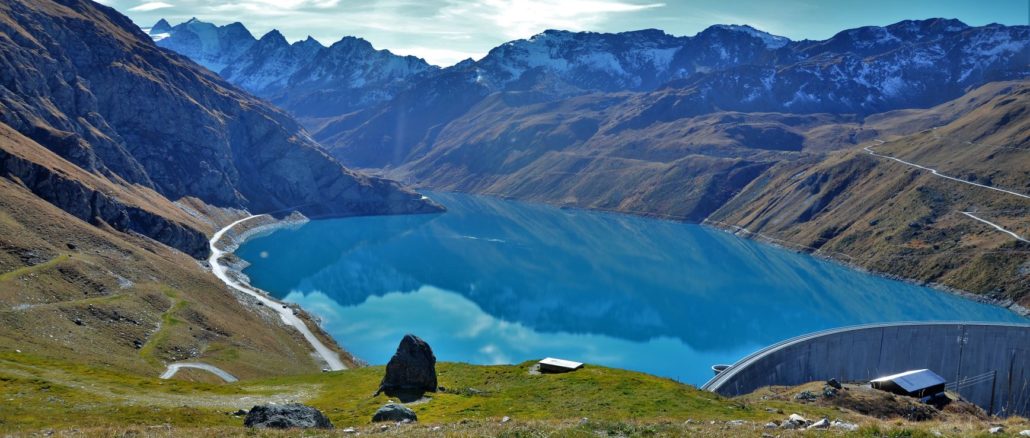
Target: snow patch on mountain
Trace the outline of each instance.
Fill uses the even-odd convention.
[[[770,49],[778,49],[783,47],[790,43],[790,39],[781,36],[777,36],[754,28],[748,25],[714,25],[713,27],[737,32],[741,32],[755,38],[762,40],[766,47]]]

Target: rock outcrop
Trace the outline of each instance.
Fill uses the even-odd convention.
[[[261,428],[284,429],[302,428],[333,429],[332,423],[322,412],[315,408],[299,404],[288,404],[286,405],[268,405],[254,406],[247,414],[244,421],[244,426],[252,428]]]
[[[0,148],[0,176],[15,178],[36,195],[79,219],[96,225],[104,223],[119,231],[139,233],[199,259],[206,258],[209,254],[208,240],[205,234],[196,229],[134,205],[130,205],[83,182]],[[4,126],[0,130],[10,129]]]
[[[401,341],[395,353],[388,363],[386,369],[386,373],[377,392],[390,394],[396,392],[435,392],[437,388],[437,379],[435,367],[436,359],[430,346],[423,340],[414,335],[408,334]]]
[[[412,410],[404,405],[391,403],[383,406],[376,411],[372,418],[372,422],[400,422],[407,421],[411,422],[418,421],[416,413]]]

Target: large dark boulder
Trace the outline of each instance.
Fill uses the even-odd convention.
[[[386,366],[386,373],[376,394],[383,393],[392,394],[396,392],[435,392],[437,388],[437,379],[435,367],[436,359],[431,348],[428,343],[414,335],[408,334],[401,341],[395,353]]]
[[[286,405],[272,405],[254,406],[247,414],[244,421],[245,427],[258,428],[286,429],[297,428],[333,429],[333,425],[325,415],[315,408],[299,404],[288,404]]]
[[[388,421],[395,422],[410,421],[412,422],[417,421],[417,416],[415,412],[404,405],[391,403],[383,406],[376,411],[372,420],[374,422],[384,422]]]

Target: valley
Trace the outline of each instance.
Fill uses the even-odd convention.
[[[1022,327],[1030,308],[1030,26],[936,17],[841,29],[818,39],[792,39],[742,24],[707,24],[688,36],[655,29],[610,32],[537,28],[511,35],[481,55],[442,67],[356,36],[301,37],[268,26],[295,8],[317,29],[342,7],[335,2],[277,2],[194,5],[200,19],[181,14],[190,5],[130,0],[6,0],[0,8],[0,434],[16,436],[290,436],[315,433],[242,428],[248,409],[302,403],[343,430],[327,433],[427,436],[805,436],[810,426],[835,436],[926,436],[1030,433],[1028,420],[962,401],[961,390],[1002,369],[947,376],[949,404],[935,407],[837,376],[815,376],[797,387],[773,386],[733,398],[697,389],[714,371],[769,344],[824,329],[872,322],[977,320]],[[402,351],[395,342],[412,331],[431,340],[441,361],[430,351],[434,392],[407,405],[418,422],[369,423],[372,415],[399,398],[375,390]],[[535,360],[549,355],[587,362],[566,374],[541,374]],[[257,37],[243,23],[205,22],[211,10],[268,31]],[[1012,374],[1022,350],[997,352]],[[141,29],[138,18],[165,12],[172,18]],[[620,14],[672,7],[626,3]],[[876,371],[897,372],[897,364],[884,357]],[[406,4],[404,14],[425,13],[426,6]],[[414,26],[398,34],[417,35],[430,27]],[[374,20],[357,13],[348,22]]]

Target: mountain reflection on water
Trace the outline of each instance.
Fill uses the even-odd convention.
[[[859,272],[803,254],[768,246],[696,225],[551,207],[460,194],[431,194],[449,210],[437,215],[368,217],[321,220],[249,240],[236,253],[252,264],[245,271],[254,285],[307,308],[322,318],[326,328],[345,348],[373,364],[386,362],[403,333],[413,332],[429,340],[441,360],[487,363],[510,363],[548,356],[563,356],[592,363],[640,370],[699,384],[712,375],[706,368],[716,362],[731,362],[764,345],[816,330],[872,322],[922,320],[1026,321],[1011,312],[925,288]]]

